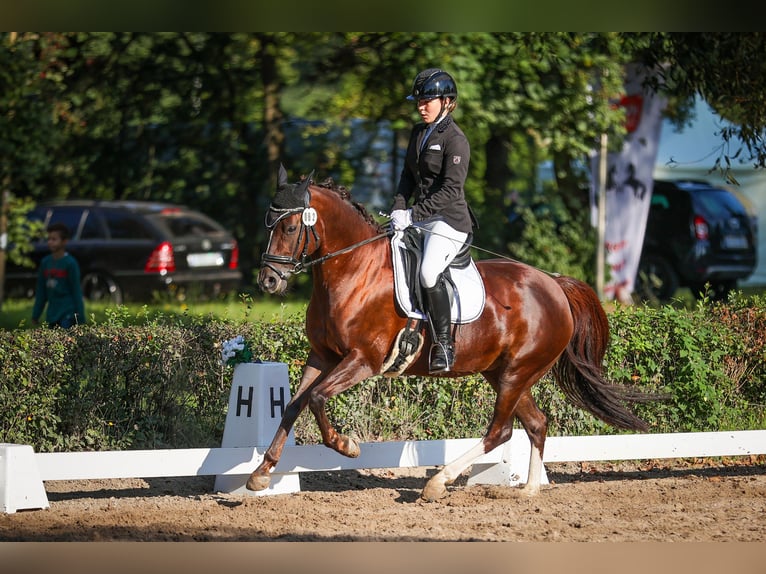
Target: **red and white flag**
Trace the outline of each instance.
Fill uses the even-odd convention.
[[[651,198],[654,171],[662,122],[662,114],[666,101],[664,97],[645,90],[642,86],[643,76],[638,72],[639,68],[631,66],[628,70],[625,86],[626,92],[617,104],[625,107],[627,135],[621,151],[610,153],[607,159],[606,197],[605,266],[609,274],[604,286],[605,299],[631,302],[644,237]],[[597,221],[599,178],[599,158],[597,153],[592,156],[591,201],[593,222]]]

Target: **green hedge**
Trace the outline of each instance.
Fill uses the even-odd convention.
[[[301,316],[264,322],[240,323],[209,318],[152,319],[139,326],[126,319],[124,308],[116,308],[103,324],[81,326],[67,331],[48,328],[0,331],[0,442],[31,444],[38,451],[203,447],[220,446],[233,369],[221,364],[221,342],[243,334],[259,359],[287,363],[294,392],[308,351]],[[669,400],[636,407],[637,412],[651,424],[654,433],[766,428],[766,305],[761,297],[733,297],[727,305],[702,303],[695,309],[620,307],[609,313],[613,339],[605,362],[606,374],[616,382],[631,382],[646,390],[669,393]],[[489,421],[495,396],[480,376],[452,380],[373,377],[327,403],[331,418],[340,431],[354,434],[362,441],[480,437]],[[550,419],[550,435],[605,434],[617,431],[570,405],[547,376],[532,391]],[[297,443],[315,443],[321,440],[311,414],[305,411],[295,425]]]

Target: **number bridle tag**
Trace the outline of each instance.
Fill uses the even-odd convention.
[[[302,216],[302,222],[305,226],[310,227],[314,226],[318,220],[318,215],[316,210],[312,207],[308,207],[303,210]]]

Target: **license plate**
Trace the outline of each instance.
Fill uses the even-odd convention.
[[[722,246],[725,249],[746,249],[748,246],[747,238],[743,236],[733,235],[723,235]]]
[[[219,252],[210,252],[208,253],[195,253],[187,255],[187,263],[189,267],[221,267],[224,263],[224,256]]]

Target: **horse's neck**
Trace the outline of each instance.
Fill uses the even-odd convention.
[[[375,232],[369,234],[361,233],[350,234],[342,239],[329,240],[321,256],[331,256],[318,266],[314,278],[314,295],[325,296],[337,304],[381,281],[393,281],[392,267],[389,242],[385,237],[360,246],[346,253],[334,256],[332,254],[373,237]]]

